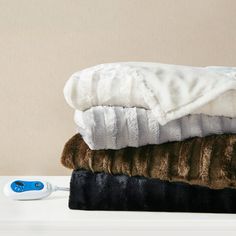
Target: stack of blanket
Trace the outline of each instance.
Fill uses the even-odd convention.
[[[236,68],[230,67],[194,67],[138,62],[126,62],[122,63],[103,64],[86,69],[74,74],[67,82],[64,89],[64,96],[69,105],[75,109],[74,119],[77,126],[77,133],[66,142],[61,159],[62,163],[65,167],[73,169],[70,186],[69,208],[74,209],[99,210],[125,210],[150,211],[233,213],[236,213]]]

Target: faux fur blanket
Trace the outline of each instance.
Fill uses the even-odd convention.
[[[91,210],[104,210],[137,211],[155,211],[178,212],[191,212],[214,213],[236,213],[236,189],[229,189],[215,190],[203,187],[181,183],[174,183],[141,177],[129,177],[125,175],[112,175],[104,173],[94,173],[81,170],[79,171],[73,171],[70,186],[69,209]]]
[[[202,138],[193,138],[185,141],[168,143],[157,145],[149,145],[137,148],[126,148],[118,150],[99,150],[95,151],[90,149],[79,134],[75,134],[65,145],[61,158],[62,164],[66,167],[74,169],[81,168],[95,172],[104,172],[114,174],[125,174],[131,176],[143,176],[158,179],[172,181],[178,181],[205,186],[215,189],[219,189],[227,187],[236,188],[236,135],[215,135]]]
[[[64,95],[67,102],[74,108],[78,110],[84,111],[94,106],[112,106],[135,107],[144,108],[152,111],[159,123],[163,125],[172,120],[177,119],[189,114],[197,113],[201,113],[214,116],[221,116],[236,117],[236,91],[236,68],[231,68],[226,70],[222,69],[193,67],[152,63],[130,62],[120,63],[104,64],[86,69],[74,74],[67,82],[64,89]]]
[[[159,144],[172,141],[181,141],[193,137],[203,137],[213,134],[236,133],[236,118],[230,118],[205,115],[203,114],[197,115],[189,115],[179,119],[170,122],[163,126],[160,125],[151,111],[140,108],[127,108],[119,107],[97,106],[89,109],[84,112],[76,110],[74,119],[78,127],[78,132],[82,135],[84,140],[92,150],[107,149],[120,149],[128,146],[133,147],[143,146],[149,144]]]

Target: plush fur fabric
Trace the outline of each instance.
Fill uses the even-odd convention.
[[[123,63],[112,63],[99,65],[88,68],[72,75],[64,87],[64,96],[69,105],[78,110],[84,111],[95,106],[106,106],[137,107],[144,108],[152,111],[159,123],[163,125],[172,120],[177,119],[189,114],[205,114],[215,116],[221,116],[236,117],[236,103],[234,102],[236,98],[236,82],[235,78],[236,68],[216,69],[212,68],[194,67],[143,62],[125,62]]]
[[[92,150],[109,149],[119,149],[127,147],[138,147],[150,144],[159,144],[174,141],[182,141],[194,137],[203,137],[216,134],[223,134],[227,133],[236,134],[236,118],[231,118],[220,116],[210,116],[202,114],[188,115],[176,120],[171,121],[164,125],[160,125],[151,111],[140,108],[133,107],[131,108],[106,106],[97,106],[89,109],[84,112],[76,110],[75,113],[74,119],[78,127],[78,131],[83,137],[83,139]]]
[[[174,183],[141,177],[129,177],[125,175],[112,175],[104,173],[93,173],[88,171],[80,170],[78,171],[73,171],[70,187],[69,207],[70,209],[93,210],[116,210],[139,211],[156,211],[179,212],[191,212],[214,213],[236,213],[236,189],[229,189],[215,190],[203,187],[181,183]]]
[[[219,189],[227,187],[236,187],[236,135],[215,135],[202,138],[193,138],[185,141],[168,143],[157,145],[149,145],[137,148],[126,148],[118,150],[100,150],[96,151],[90,150],[79,134],[75,134],[65,145],[62,155],[61,161],[64,166],[73,169],[81,168],[95,172],[103,172],[115,174],[125,174],[131,176],[141,176],[164,180],[185,182],[191,184],[195,184],[209,187],[215,189]]]

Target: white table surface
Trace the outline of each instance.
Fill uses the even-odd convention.
[[[148,233],[155,236],[157,231],[161,235],[189,235],[190,230],[192,236],[197,235],[201,232],[211,231],[215,235],[236,235],[236,214],[203,214],[181,213],[136,212],[88,211],[70,210],[68,207],[68,192],[56,192],[46,199],[33,201],[14,201],[9,199],[4,196],[2,190],[5,183],[12,179],[22,177],[7,176],[0,176],[0,236],[17,235],[75,235],[76,231],[88,235],[111,235],[111,233],[114,235],[134,234],[138,236]],[[69,186],[70,176],[52,176],[38,177],[34,177],[23,177],[33,179],[45,179],[54,184],[61,186]]]

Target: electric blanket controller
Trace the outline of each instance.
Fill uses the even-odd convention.
[[[40,199],[48,197],[51,193],[58,190],[67,191],[69,190],[69,188],[59,187],[55,186],[48,182],[44,181],[33,181],[19,180],[15,180],[6,184],[4,188],[4,192],[6,196],[14,200],[33,200]]]

